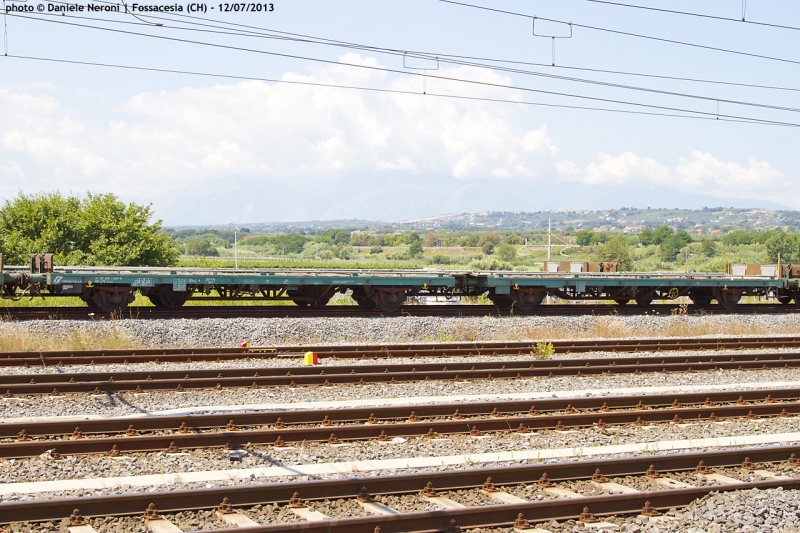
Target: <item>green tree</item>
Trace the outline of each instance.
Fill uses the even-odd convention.
[[[480,238],[480,235],[476,233],[471,233],[464,236],[459,239],[459,244],[464,247],[473,247],[477,246]]]
[[[782,263],[793,262],[800,260],[800,242],[797,235],[792,235],[784,233],[778,233],[769,238],[765,243],[768,257],[770,262],[777,262],[779,254]]]
[[[420,258],[423,254],[423,249],[422,242],[418,239],[410,243],[408,249],[409,256],[413,258]]]
[[[340,259],[347,260],[351,259],[354,255],[355,252],[352,246],[347,245],[343,245],[334,248],[334,252],[336,256]]]
[[[322,241],[326,241],[334,245],[338,245],[349,244],[350,240],[350,232],[344,229],[331,228],[324,231],[320,236]]]
[[[622,271],[633,269],[633,254],[627,238],[623,235],[619,234],[608,238],[606,242],[599,248],[597,254],[599,261],[608,262],[618,262],[618,269]]]
[[[405,235],[403,239],[406,244],[410,245],[416,242],[421,242],[421,238],[418,232],[413,231]]]
[[[508,243],[502,243],[498,244],[494,250],[494,254],[502,261],[506,262],[510,262],[516,259],[517,255],[517,247],[512,245]]]
[[[682,230],[677,233],[670,235],[661,242],[660,245],[661,259],[664,261],[675,261],[682,248],[686,246],[691,240],[691,238],[687,232]]]
[[[736,229],[725,235],[722,240],[723,244],[727,246],[736,245],[745,245],[752,244],[754,241],[753,235],[745,230],[740,229]]]
[[[673,229],[666,225],[662,225],[653,231],[653,235],[652,244],[659,245],[671,235],[673,234]]]
[[[6,201],[0,210],[0,252],[5,254],[7,263],[26,264],[28,253],[54,252],[54,263],[62,265],[167,266],[175,264],[179,256],[175,241],[164,233],[160,220],[151,224],[152,212],[149,206],[122,203],[112,194],[88,194],[84,197],[66,197],[57,192],[32,195],[21,194],[12,201]]]
[[[485,240],[481,245],[482,250],[485,255],[489,255],[493,253],[495,246],[490,240]]]
[[[576,244],[580,246],[590,246],[596,242],[596,236],[594,231],[588,230],[582,230],[577,233],[576,238]]]
[[[504,242],[510,245],[520,245],[524,244],[524,239],[518,235],[514,234],[511,234],[506,237]]]
[[[702,243],[701,250],[703,254],[707,257],[714,257],[717,252],[717,246],[715,242],[709,239],[705,239]]]
[[[309,239],[302,235],[295,233],[290,234],[269,236],[269,242],[282,252],[288,254],[295,253],[301,253],[305,244]]]
[[[654,244],[654,239],[653,230],[649,228],[645,228],[640,232],[639,237],[639,242],[644,246],[646,246]]]
[[[195,236],[187,239],[185,243],[185,252],[187,255],[204,256],[218,256],[219,252],[212,246],[211,241],[208,237],[200,236]]]

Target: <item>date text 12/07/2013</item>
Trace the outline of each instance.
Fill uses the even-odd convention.
[[[270,12],[274,11],[274,3],[223,3],[218,5],[218,10],[222,12]]]
[[[273,3],[227,3],[217,4],[216,6],[203,3],[191,3],[186,6],[187,12],[199,12],[206,13],[209,11],[217,11],[225,13],[267,13],[275,11],[275,7]],[[183,10],[182,5],[179,10]]]

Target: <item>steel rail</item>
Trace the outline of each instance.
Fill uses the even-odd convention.
[[[604,304],[546,304],[527,312],[511,310],[501,310],[492,305],[454,305],[422,304],[404,306],[396,312],[372,311],[362,309],[355,305],[329,306],[318,308],[301,307],[290,305],[277,305],[250,306],[242,305],[220,306],[187,306],[177,309],[171,309],[143,306],[131,307],[115,318],[122,319],[223,318],[346,317],[448,316],[557,316],[614,315],[670,315],[678,311],[689,314],[785,314],[799,312],[797,307],[778,304],[741,304],[730,310],[715,306],[701,308],[691,305],[687,307],[680,304],[630,305]],[[109,319],[104,315],[97,315],[85,306],[48,306],[44,307],[10,307],[0,308],[0,316],[16,320],[88,320]]]
[[[388,516],[350,518],[313,522],[266,525],[248,528],[251,533],[265,533],[289,531],[301,531],[305,533],[399,533],[421,533],[462,532],[462,528],[486,528],[510,526],[520,519],[541,522],[556,520],[578,519],[585,511],[600,516],[641,513],[645,506],[663,511],[676,507],[685,506],[713,492],[726,492],[739,490],[780,488],[793,489],[800,487],[800,479],[791,479],[654,491],[630,494],[598,496],[550,501],[469,507],[461,509],[448,509]],[[214,530],[219,533],[240,533],[239,529],[226,528]]]
[[[306,501],[355,497],[364,489],[372,495],[419,493],[430,482],[439,490],[464,490],[480,488],[489,476],[497,487],[539,482],[544,473],[554,482],[590,479],[598,468],[606,477],[643,476],[651,467],[661,473],[693,471],[701,461],[709,468],[737,467],[747,459],[755,464],[792,462],[792,454],[800,454],[800,446],[776,446],[733,450],[655,455],[530,465],[526,464],[490,468],[468,469],[382,476],[247,485],[73,498],[38,500],[0,503],[0,523],[29,522],[64,519],[77,508],[83,516],[117,516],[142,514],[151,502],[161,512],[213,509],[226,497],[233,506],[242,507],[268,503],[286,504],[296,492]],[[573,500],[561,499],[549,502],[468,508],[462,512],[483,514],[503,508],[513,522],[519,512],[534,511],[536,520],[548,520],[547,510],[553,505],[564,504],[569,518],[577,517],[572,510],[581,509],[592,501],[593,513],[638,511],[644,504],[638,501],[640,494],[618,496],[587,497]],[[712,485],[684,490],[700,492],[683,493],[681,489],[640,493],[661,509],[690,503],[700,495],[713,491],[772,487],[799,488],[800,480],[794,479],[729,485]],[[375,526],[380,523],[381,530],[397,521],[392,531],[427,531],[440,529],[439,523],[427,522],[427,526],[414,526],[412,521],[405,522],[403,516],[414,518],[443,516],[450,511],[389,516],[387,523],[380,517],[326,521],[315,524],[307,522],[295,525],[304,530],[317,526],[328,527],[345,523],[355,528],[336,531],[362,531],[373,533]],[[612,508],[610,501],[636,501],[635,508]],[[281,524],[265,531],[296,526],[291,524]],[[355,525],[371,523],[371,529],[357,529]],[[678,502],[670,499],[682,494],[686,496]],[[653,495],[666,496],[667,499],[654,500]],[[465,526],[473,523],[458,522]]]
[[[155,416],[141,417],[134,416],[84,420],[31,422],[27,421],[0,423],[0,439],[15,439],[23,429],[29,437],[40,436],[46,437],[71,435],[79,423],[83,437],[95,434],[125,433],[132,426],[136,432],[179,430],[182,426],[192,432],[226,428],[231,421],[240,430],[253,427],[274,426],[280,422],[289,429],[296,425],[351,424],[382,423],[408,419],[413,416],[422,425],[430,418],[452,418],[457,411],[461,417],[506,417],[510,415],[557,416],[559,412],[578,411],[592,411],[600,417],[612,410],[634,410],[638,412],[646,410],[694,406],[713,412],[722,404],[735,403],[742,406],[758,403],[794,402],[800,400],[800,388],[783,388],[777,389],[648,395],[640,396],[612,396],[503,401],[463,402],[404,406],[388,406],[356,408],[288,410],[240,413]]]
[[[185,362],[234,360],[243,358],[272,359],[283,357],[297,357],[308,351],[316,352],[322,357],[345,359],[486,356],[536,354],[538,350],[536,341],[488,341],[482,342],[430,343],[414,343],[399,345],[287,345],[270,347],[166,348],[36,351],[0,352],[0,366],[58,366],[74,364],[109,364],[141,362]],[[553,340],[552,345],[555,353],[584,353],[598,351],[624,352],[751,349],[800,348],[800,337],[760,337],[714,338],[700,337],[686,338],[575,340]]]
[[[479,436],[486,432],[501,433],[528,433],[539,430],[563,430],[577,428],[596,427],[603,431],[608,426],[672,422],[679,423],[713,421],[736,418],[785,417],[800,414],[800,402],[782,402],[746,405],[723,405],[712,407],[685,407],[664,409],[599,412],[571,414],[508,416],[459,420],[450,419],[446,420],[437,419],[420,422],[380,423],[370,424],[363,421],[353,424],[324,425],[305,427],[212,431],[196,433],[186,429],[185,433],[135,435],[124,437],[69,438],[54,440],[20,440],[0,443],[0,458],[18,458],[38,456],[55,448],[59,455],[169,451],[178,451],[188,449],[223,447],[227,449],[237,449],[245,445],[287,445],[292,443],[325,442],[335,444],[347,440],[388,440],[395,437],[439,437],[443,435],[468,435]]]
[[[173,389],[179,391],[199,389],[248,388],[287,386],[292,388],[309,385],[329,386],[347,384],[392,384],[426,381],[464,381],[506,379],[544,378],[574,376],[656,373],[672,373],[727,370],[764,370],[800,368],[800,354],[767,356],[763,355],[733,356],[722,360],[706,357],[644,357],[631,361],[618,362],[613,359],[595,359],[580,365],[581,360],[553,360],[533,362],[498,361],[491,365],[464,364],[443,366],[434,364],[404,365],[399,368],[384,366],[382,371],[372,365],[357,367],[327,367],[320,369],[305,367],[289,367],[273,368],[261,375],[261,371],[248,369],[235,375],[230,370],[214,375],[213,371],[175,371],[155,377],[149,372],[125,372],[97,374],[38,374],[4,375],[0,381],[0,391],[5,390],[4,396],[9,398],[15,395],[81,393],[91,392],[95,394],[114,393],[129,391],[138,392]]]
[[[176,370],[134,370],[68,373],[0,374],[0,386],[12,384],[28,384],[33,380],[38,384],[55,384],[112,381],[118,380],[127,381],[157,381],[168,380],[185,381],[203,378],[216,379],[237,377],[250,378],[277,376],[308,376],[319,375],[332,376],[344,374],[365,374],[411,372],[490,370],[553,369],[577,367],[597,367],[656,364],[696,363],[700,364],[741,363],[761,362],[766,363],[781,363],[800,360],[800,352],[777,352],[773,353],[742,354],[720,357],[705,355],[676,355],[622,356],[611,358],[578,358],[518,359],[514,358],[485,360],[470,362],[383,364],[327,366],[256,367]]]

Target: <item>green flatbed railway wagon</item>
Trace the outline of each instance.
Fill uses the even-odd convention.
[[[3,299],[30,296],[78,296],[96,313],[110,314],[124,311],[138,292],[149,298],[157,307],[180,308],[188,300],[291,300],[299,306],[322,307],[337,293],[349,292],[358,305],[364,309],[388,312],[396,311],[410,296],[436,296],[453,297],[487,295],[498,308],[525,312],[533,309],[549,295],[571,300],[613,300],[623,305],[633,300],[644,306],[655,300],[672,300],[687,295],[697,307],[707,307],[714,299],[725,309],[732,309],[743,296],[773,296],[783,303],[800,302],[800,265],[731,265],[728,273],[657,273],[617,272],[615,263],[597,263],[545,264],[545,272],[500,271],[356,270],[246,269],[143,268],[131,267],[53,267],[51,254],[31,255],[29,266],[3,268],[0,255],[0,275]]]

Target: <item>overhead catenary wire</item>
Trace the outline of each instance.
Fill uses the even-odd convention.
[[[468,56],[435,52],[414,52],[433,56],[494,62],[532,66],[538,66],[609,74],[656,78],[701,83],[716,84],[785,91],[800,91],[800,88],[785,87],[734,82],[674,76],[658,75],[654,74],[571,66],[560,65],[503,59]],[[307,35],[263,28],[237,23],[218,21],[204,17],[180,13],[174,15],[182,18],[195,20],[210,21],[236,27],[266,31],[305,38],[325,40],[332,43],[355,44],[326,38],[311,37]],[[95,0],[101,3],[115,3],[110,0]]]
[[[572,21],[566,21],[539,16],[493,8],[485,6],[452,0],[437,0],[441,2],[476,9],[484,10],[498,13],[527,18],[535,18],[546,21],[563,24],[569,24],[574,27],[637,38],[719,52],[784,63],[800,65],[800,60],[796,60],[724,48],[711,46],[642,34],[577,23]]]
[[[742,15],[741,19],[705,14],[676,10],[631,4],[606,0],[585,0],[592,3],[605,4],[615,6],[672,14],[724,21],[739,23],[743,23],[756,26],[762,26],[772,28],[800,31],[800,27],[790,26],[779,24],[745,20],[745,16],[746,0],[743,0],[742,9]]]
[[[399,56],[403,56],[405,69],[405,59],[410,53],[412,57],[428,60],[456,65],[490,69],[508,73],[535,76],[571,82],[596,85],[613,88],[643,92],[691,99],[704,100],[712,103],[721,102],[738,105],[793,112],[800,112],[800,108],[797,108],[730,99],[649,88],[602,81],[560,75],[484,64],[465,61],[459,61],[416,53],[383,48],[367,47],[363,45],[348,45],[380,53]],[[67,15],[64,17],[80,20],[88,20],[129,25],[139,25],[152,26],[152,24],[145,21],[141,22],[121,21],[92,17]],[[222,32],[211,30],[179,27],[161,24],[161,28],[200,32],[208,32],[213,34],[240,35],[237,33]],[[245,34],[245,36],[272,38],[270,35],[258,34]],[[153,17],[162,20],[175,22],[174,19],[163,17]],[[65,15],[52,14],[39,16],[56,16],[61,18]]]
[[[441,60],[453,59],[533,66],[608,74],[691,82],[772,90],[800,92],[800,88],[786,87],[685,77],[583,67],[493,58],[490,58],[433,52],[406,50],[368,45],[271,29],[212,19],[181,13],[173,13],[172,16],[190,20],[179,20],[163,16],[148,14],[144,17],[159,20],[165,20],[183,24],[191,24],[236,31],[231,35],[251,35],[316,44],[326,44],[361,50],[373,51],[381,53],[412,54],[429,59],[437,58]],[[500,68],[495,65],[463,64],[473,66],[483,66],[487,68]],[[94,0],[98,3],[117,4],[111,0]],[[68,4],[68,0],[52,0],[52,3]],[[198,20],[216,24],[205,24],[192,22]],[[76,16],[70,15],[74,18],[89,18]],[[95,17],[89,20],[102,20]],[[532,73],[530,74],[545,75],[542,73]],[[270,32],[265,34],[258,32]],[[241,30],[235,28],[245,28]],[[286,35],[291,37],[281,37]]]
[[[14,13],[13,16],[57,24],[150,38],[219,48],[237,51],[241,51],[316,62],[357,68],[369,70],[396,73],[411,76],[424,76],[422,74],[384,67],[359,64],[346,63],[325,59],[221,44],[131,31],[65,21],[62,16],[57,19],[49,19],[23,14]],[[509,85],[437,75],[425,74],[429,78],[503,89],[509,89],[555,96],[588,100],[606,103],[639,107],[682,113],[692,113],[707,116],[716,116],[716,113],[682,108],[591,96]],[[787,122],[735,115],[719,115],[731,119],[762,122],[786,125],[796,125]]]
[[[104,27],[73,23],[61,20],[65,17],[59,16],[57,20],[44,19],[39,16],[15,15],[35,20],[108,31],[176,41],[260,53],[355,67],[419,76],[420,74],[381,67],[375,67],[363,65],[357,65],[322,59],[252,49],[184,39],[159,35],[155,35]],[[472,83],[509,89],[515,89],[559,96],[593,100],[623,105],[642,106],[654,109],[685,113],[713,114],[700,111],[690,110],[668,106],[660,106],[607,98],[603,98],[530,88],[488,83],[443,76],[429,76],[434,78],[465,83]],[[784,111],[800,112],[800,109],[732,100],[721,100],[727,103],[772,109]],[[681,96],[715,102],[721,99],[714,97],[700,96],[643,88],[640,90],[674,96]],[[727,118],[750,120],[765,120],[760,118],[731,115]],[[597,82],[597,84],[615,87],[620,85],[606,82]],[[556,76],[558,78],[573,81],[572,78]],[[126,22],[126,24],[140,25],[142,23]],[[546,77],[551,77],[555,75],[542,74]]]
[[[258,77],[158,68],[64,59],[27,56],[8,55],[8,59],[16,59],[109,68],[187,75],[248,81],[259,81],[282,84],[356,90],[371,92],[463,100],[569,109],[595,111],[625,114],[655,116],[699,120],[718,120],[718,117],[710,117],[619,109],[525,101],[523,100],[505,99],[436,93],[429,92],[424,95],[418,92],[405,90],[354,86],[317,82],[265,78]],[[776,125],[794,127],[800,127],[800,124],[771,124],[756,120],[727,119],[723,117],[722,121],[747,124],[762,125]]]

